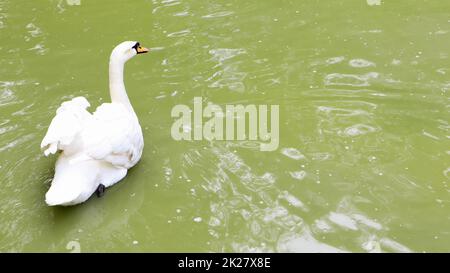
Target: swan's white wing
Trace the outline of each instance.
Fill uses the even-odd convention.
[[[141,129],[136,117],[129,112],[125,107],[120,104],[112,103],[105,103],[98,107],[93,116],[93,121],[87,129],[83,131],[83,139],[86,149],[86,154],[90,157],[99,160],[104,160],[109,162],[115,166],[129,168],[136,164],[142,152],[143,142]]]
[[[73,148],[75,140],[77,139],[87,120],[91,118],[92,116],[86,109],[90,106],[87,100],[83,97],[77,97],[69,101],[63,102],[61,106],[57,109],[56,114],[51,123],[44,138],[41,143],[41,147],[44,151],[45,157],[50,154],[54,154],[59,150],[63,150]]]

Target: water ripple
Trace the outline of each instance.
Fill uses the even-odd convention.
[[[326,76],[324,80],[324,84],[327,86],[347,86],[360,87],[369,86],[370,84],[370,80],[377,79],[380,75],[376,72],[368,72],[370,73],[360,75],[350,74],[333,73]]]
[[[208,18],[206,19],[213,18],[224,17],[229,16],[235,13],[231,11],[220,11],[222,12],[218,12],[202,16],[202,18]]]

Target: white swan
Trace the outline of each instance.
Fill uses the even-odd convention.
[[[127,170],[135,165],[140,159],[144,145],[142,131],[136,115],[128,98],[123,81],[124,63],[138,54],[148,52],[146,48],[140,46],[138,42],[126,41],[115,47],[110,56],[109,71],[109,83],[111,102],[100,105],[92,115],[86,110],[90,105],[84,97],[78,97],[63,103],[58,109],[41,144],[45,156],[55,154],[58,150],[62,151],[56,163],[55,174],[50,188],[46,194],[46,203],[51,206],[58,205],[68,206],[84,202],[96,191],[99,195],[103,193],[105,188],[111,186],[122,179],[127,174]]]

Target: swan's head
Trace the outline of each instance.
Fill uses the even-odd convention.
[[[118,61],[125,62],[127,61],[138,54],[146,53],[150,50],[146,48],[141,46],[139,42],[133,41],[125,41],[118,45],[114,48],[111,54],[111,61],[113,60]]]

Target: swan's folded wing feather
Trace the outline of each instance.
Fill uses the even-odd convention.
[[[121,105],[112,103],[105,103],[98,108],[94,114],[94,121],[88,131],[86,129],[83,137],[88,144],[87,154],[94,159],[107,161],[116,166],[128,168],[135,164],[134,155],[141,152],[142,144],[142,137],[141,130],[135,118]]]
[[[43,149],[45,155],[54,154],[59,150],[64,150],[70,147],[79,134],[81,132],[86,121],[92,116],[86,109],[90,106],[87,100],[83,97],[77,97],[69,101],[63,102],[56,112],[56,116],[52,120],[46,134],[41,143],[41,149]]]

